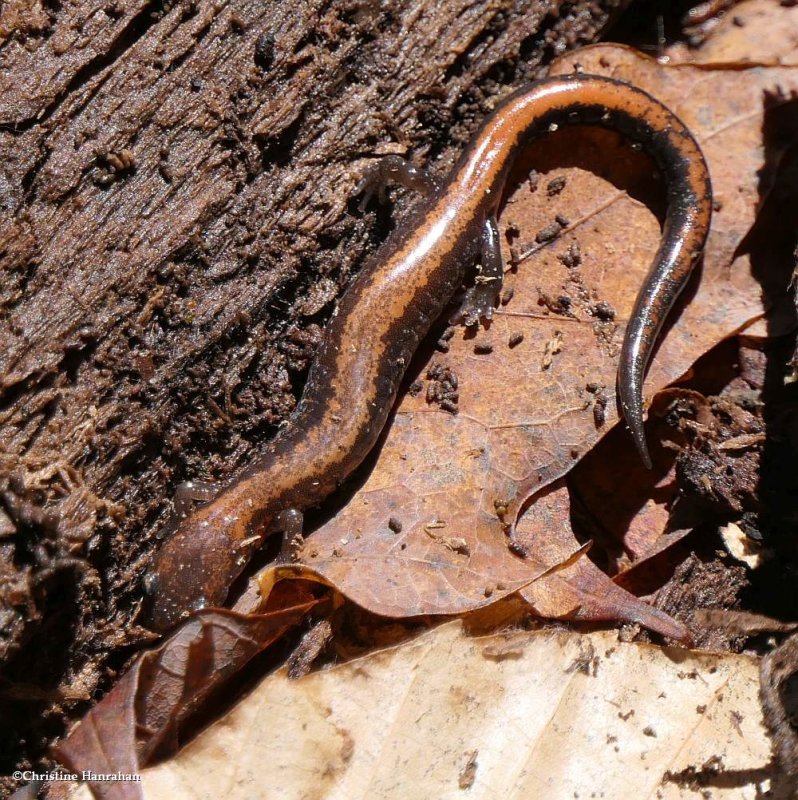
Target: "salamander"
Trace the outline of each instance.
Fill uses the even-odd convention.
[[[645,466],[651,467],[643,423],[643,377],[657,336],[705,243],[711,216],[712,196],[708,170],[698,144],[683,123],[661,103],[640,89],[610,78],[581,74],[544,79],[511,93],[488,116],[447,177],[439,184],[396,156],[386,158],[358,187],[373,193],[376,184],[394,181],[421,192],[413,211],[364,266],[341,299],[328,324],[294,415],[259,458],[219,491],[199,492],[206,503],[179,513],[146,578],[152,627],[165,631],[193,610],[225,602],[230,585],[269,533],[301,534],[302,511],[321,502],[347,478],[374,446],[388,418],[411,357],[465,280],[467,269],[481,256],[475,285],[466,292],[461,318],[467,325],[491,316],[501,285],[503,271],[496,217],[508,172],[518,152],[530,141],[564,125],[585,124],[613,129],[636,142],[653,157],[667,184],[667,210],[661,240],[625,331],[617,378],[620,406]]]

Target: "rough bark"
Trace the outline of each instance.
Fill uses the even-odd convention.
[[[140,581],[176,483],[189,477],[221,481],[248,462],[291,412],[321,328],[350,277],[389,229],[389,213],[360,215],[350,201],[356,181],[376,155],[398,151],[441,173],[448,168],[500,91],[540,75],[554,53],[594,40],[623,0],[439,0],[435,3],[361,0],[65,0],[14,0],[0,8],[0,577],[0,648],[7,722],[0,740],[0,772],[41,757],[47,742],[104,687],[145,634],[136,626]]]

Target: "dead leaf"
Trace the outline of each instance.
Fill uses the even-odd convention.
[[[120,773],[133,776],[145,765],[178,749],[180,728],[212,693],[247,662],[303,619],[318,602],[301,583],[292,582],[271,595],[269,612],[247,616],[223,609],[209,609],[198,612],[157,648],[143,653],[112,689],[54,749],[57,759],[78,774],[87,769],[97,774]],[[138,800],[142,797],[140,783],[100,780],[89,782],[97,800]]]
[[[672,639],[689,642],[690,634],[682,624],[618,586],[588,558],[583,558],[564,570],[554,570],[523,589],[521,593],[538,615],[544,617],[577,620],[621,620],[637,623]],[[556,563],[564,559],[574,541],[569,512],[571,500],[565,481],[561,480],[546,489],[521,519],[517,532],[519,540],[527,550],[534,553],[536,558]]]
[[[574,634],[563,631],[517,632],[512,638],[512,657],[496,658],[490,654],[508,649],[507,635],[465,638],[456,622],[422,635],[410,643],[290,682],[282,671],[267,678],[242,703],[200,735],[171,762],[143,771],[142,784],[147,800],[181,800],[320,797],[380,800],[461,796],[460,782],[467,776],[469,798],[591,797],[657,797],[666,800],[693,800],[705,788],[717,800],[753,800],[771,787],[773,800],[787,800],[769,766],[770,750],[758,705],[757,659],[735,655],[716,655],[619,643],[614,633]],[[72,800],[87,798],[83,788]]]

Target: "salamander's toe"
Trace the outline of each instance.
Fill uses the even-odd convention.
[[[496,293],[494,288],[488,284],[477,284],[467,290],[460,307],[450,320],[453,325],[461,323],[469,327],[476,325],[481,319],[490,320],[493,316],[496,299]]]

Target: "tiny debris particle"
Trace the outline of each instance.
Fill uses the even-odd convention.
[[[561,226],[556,222],[550,224],[538,231],[535,237],[535,242],[538,244],[546,243],[555,239],[561,234]]]
[[[639,635],[641,629],[638,623],[626,624],[622,626],[619,635],[619,641],[624,642],[630,642],[634,641],[635,637]]]
[[[582,261],[581,251],[578,242],[574,241],[569,246],[567,251],[556,258],[565,266],[570,269],[578,267]]]
[[[479,343],[474,346],[473,351],[474,353],[479,355],[484,354],[489,354],[493,352],[493,345],[489,343]]]
[[[528,184],[530,192],[533,193],[538,189],[540,181],[540,176],[538,172],[533,170],[529,173],[528,180]]]
[[[509,660],[515,660],[521,658],[524,653],[524,645],[523,638],[512,634],[505,634],[499,639],[483,647],[482,652],[483,657],[498,662]]]
[[[763,433],[757,433],[753,434],[744,434],[732,437],[718,444],[718,449],[722,451],[749,449],[765,442],[767,436]]]
[[[593,417],[596,428],[600,428],[606,423],[606,416],[607,398],[602,392],[596,395],[593,407]]]
[[[448,352],[450,346],[449,342],[453,337],[456,329],[452,326],[448,326],[442,333],[435,347],[441,352]]]
[[[254,62],[261,70],[266,71],[270,69],[274,61],[275,47],[275,40],[273,35],[269,33],[262,33],[258,38],[256,42],[254,54]]]
[[[573,304],[572,298],[566,294],[563,294],[555,297],[538,288],[538,304],[543,306],[547,311],[558,315],[572,318],[575,316],[572,310]]]
[[[643,730],[644,735],[649,737],[656,738],[657,736],[656,732],[652,726],[646,726]]]
[[[526,558],[529,554],[528,550],[520,541],[513,539],[508,543],[508,549],[514,554],[522,558]]]
[[[561,228],[567,228],[570,224],[570,220],[565,216],[561,214],[557,214],[554,219]]]
[[[401,532],[403,527],[401,521],[395,517],[391,517],[388,522],[388,526],[391,531],[397,534]]]
[[[561,193],[566,186],[567,180],[565,176],[558,176],[550,181],[547,185],[546,189],[548,197],[554,197]]]
[[[524,333],[516,332],[511,335],[508,341],[508,345],[510,348],[514,348],[524,341]]]
[[[477,760],[478,751],[474,750],[466,754],[467,758],[466,762],[460,773],[458,780],[458,785],[461,790],[470,789],[474,782],[478,765]]]
[[[605,322],[614,320],[616,316],[616,312],[613,306],[608,301],[600,301],[592,306],[591,313],[600,320]]]
[[[470,548],[467,542],[464,538],[456,537],[442,537],[440,541],[445,547],[453,552],[466,556],[470,555]]]
[[[293,680],[308,674],[313,663],[325,649],[331,640],[333,635],[331,623],[325,619],[316,624],[303,635],[300,642],[288,658],[287,666],[288,670],[288,677]]]
[[[494,508],[499,519],[503,519],[509,511],[510,504],[509,500],[498,498],[494,500]]]
[[[417,396],[421,392],[423,388],[423,384],[419,381],[414,381],[408,389],[408,393],[412,396]]]
[[[738,734],[742,738],[743,734],[741,727],[744,717],[739,711],[734,710],[730,712],[730,720],[732,725]]]
[[[434,361],[427,372],[427,377],[431,382],[427,388],[426,399],[428,403],[438,403],[441,409],[454,414],[458,411],[457,405],[459,400],[458,381],[456,373],[448,367]]]
[[[514,288],[509,286],[504,288],[502,292],[500,302],[502,306],[507,306],[512,299],[514,295]]]
[[[106,186],[133,172],[136,166],[136,157],[130,149],[125,148],[117,152],[108,152],[97,157],[98,167],[94,170],[93,181],[97,186]]]
[[[114,172],[119,172],[131,170],[135,167],[136,161],[135,157],[132,151],[128,149],[123,149],[117,153],[115,152],[110,152],[106,155],[105,159],[110,169]]]
[[[561,331],[555,331],[553,337],[546,343],[542,360],[541,369],[544,370],[548,370],[553,362],[553,356],[561,352],[563,343],[563,337]]]

